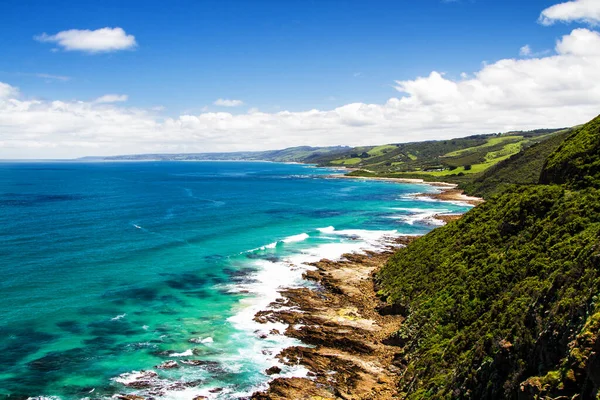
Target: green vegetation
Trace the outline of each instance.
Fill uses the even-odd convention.
[[[563,132],[508,159],[487,171],[481,178],[468,184],[472,191],[492,195],[485,203],[475,208],[459,220],[437,229],[396,253],[377,276],[381,294],[407,317],[402,328],[392,339],[402,350],[406,370],[398,383],[409,399],[487,399],[598,398],[600,386],[600,209],[600,122],[600,117],[572,132]]]
[[[493,137],[487,140],[487,142],[479,146],[474,147],[460,150],[449,153],[444,156],[449,157],[456,157],[463,156],[472,152],[478,151],[492,147],[496,147],[500,144],[504,145],[507,142],[519,142],[524,138],[521,136],[506,135],[508,136],[497,137]]]
[[[360,158],[348,158],[350,159],[345,159],[335,160],[331,162],[331,164],[336,165],[354,165],[359,163],[363,160]]]
[[[442,177],[446,180],[457,182],[469,181],[480,175],[489,168],[519,152],[523,149],[552,137],[557,130],[538,130],[536,131],[501,134],[479,135],[458,139],[400,144],[371,147],[358,147],[348,149],[344,152],[317,157],[313,160],[322,166],[332,165],[337,166],[343,165],[359,168],[370,173],[375,173],[379,176],[414,177],[429,180]],[[471,175],[470,179],[462,178],[463,175]]]
[[[600,151],[600,120],[598,118],[574,132],[572,136],[561,145],[559,149],[550,156],[547,161],[542,172],[542,183],[554,182],[567,185],[574,188],[592,187],[600,187],[600,159],[596,156]]]
[[[475,196],[487,198],[505,190],[511,185],[532,185],[538,183],[545,162],[548,156],[557,149],[571,132],[571,129],[558,132],[542,142],[535,144],[516,154],[496,164],[477,177],[471,182],[465,182],[460,186],[467,194]]]

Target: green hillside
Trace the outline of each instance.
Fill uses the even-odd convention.
[[[471,211],[459,220],[437,229],[397,252],[377,276],[381,294],[406,316],[406,321],[393,339],[403,352],[398,362],[407,368],[398,384],[410,399],[496,399],[597,398],[600,386],[600,301],[600,187],[598,183],[600,116],[588,124],[573,131],[563,143],[548,145],[557,148],[543,163],[538,159],[525,161],[522,167],[535,169],[531,176],[520,170],[525,185],[514,185]],[[519,170],[518,162],[498,167],[495,172],[506,175]],[[541,163],[542,184],[530,184]],[[538,155],[546,153],[539,148],[526,154]]]
[[[472,181],[463,183],[460,187],[469,195],[486,198],[505,190],[511,185],[532,185],[538,183],[545,162],[548,156],[556,150],[572,131],[570,129],[558,132],[542,142],[537,143],[510,157],[494,165]]]
[[[328,166],[345,166],[363,170],[353,174],[406,177],[418,177],[428,180],[433,180],[442,178],[457,181],[462,181],[461,177],[465,175],[475,175],[480,174],[500,162],[507,159],[532,145],[546,140],[552,137],[557,130],[539,130],[527,132],[515,132],[500,134],[479,135],[463,138],[449,140],[420,142],[369,147],[359,147],[351,148],[344,152],[313,158],[319,165]]]
[[[600,160],[597,156],[600,151],[600,119],[597,118],[585,126],[573,133],[571,137],[561,145],[559,149],[548,158],[541,177],[542,183],[549,183],[553,182],[567,185],[574,188],[583,188],[591,186],[596,187],[600,187]]]

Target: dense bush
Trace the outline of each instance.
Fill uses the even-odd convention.
[[[597,156],[600,152],[600,116],[591,122],[576,130],[547,160],[542,172],[541,183],[552,183],[565,184],[572,188],[600,187],[600,157]]]
[[[596,303],[600,290],[600,186],[596,186],[600,162],[600,118],[573,132],[551,155],[546,163],[538,157],[547,150],[533,152],[536,161],[521,159],[539,175],[543,165],[542,182],[547,184],[513,185],[466,214],[462,219],[435,230],[395,254],[377,276],[382,295],[405,311],[406,320],[395,339],[402,347],[407,368],[399,383],[408,398],[468,398],[472,399],[581,397],[596,398],[600,384],[600,363],[596,355],[599,349],[600,309]],[[519,169],[515,163],[496,170],[505,173]]]
[[[464,189],[467,194],[480,197],[488,198],[505,190],[512,185],[533,185],[539,183],[541,173],[545,162],[548,156],[554,152],[568,136],[572,131],[567,130],[556,134],[550,138],[527,148],[506,160],[499,163],[487,170],[480,176],[471,181],[461,184],[461,189]]]

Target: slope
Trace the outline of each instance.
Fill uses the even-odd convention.
[[[570,128],[559,132],[547,139],[531,146],[503,161],[491,167],[480,176],[475,178],[472,182],[465,183],[459,186],[469,195],[486,198],[499,193],[506,189],[511,185],[533,185],[539,182],[541,173],[547,157],[555,151],[571,133]]]
[[[543,185],[514,186],[471,211],[461,219],[436,230],[397,252],[377,276],[381,294],[407,317],[404,325],[393,339],[401,348],[406,369],[399,383],[408,398],[522,399],[531,398],[597,398],[600,386],[599,331],[600,311],[600,190],[594,185],[600,153],[595,145],[600,129],[600,117],[574,131],[548,158],[542,171]]]

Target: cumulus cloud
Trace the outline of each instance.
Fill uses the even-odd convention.
[[[244,102],[240,100],[230,99],[226,99],[218,98],[213,104],[217,106],[226,107],[236,107],[241,106],[245,103]]]
[[[124,102],[128,100],[128,96],[126,95],[112,94],[109,94],[101,96],[94,101],[96,103],[107,103]]]
[[[329,110],[285,111],[270,113],[257,110],[248,113],[206,112],[162,119],[153,111],[120,106],[116,103],[43,101],[25,99],[11,86],[0,83],[0,158],[73,157],[87,155],[108,155],[132,153],[225,151],[271,149],[300,145],[359,145],[455,138],[472,134],[513,130],[568,126],[582,123],[600,114],[600,33],[586,29],[576,29],[558,40],[553,54],[541,58],[505,59],[485,65],[479,70],[455,79],[435,71],[423,77],[396,82],[397,96],[382,104],[353,103]]]
[[[8,84],[1,82],[0,83],[0,99],[4,99],[13,97],[13,98],[18,96],[19,92],[20,91],[16,88]]]
[[[582,22],[594,25],[600,24],[600,1],[596,0],[574,0],[554,5],[544,10],[543,10],[539,18],[539,22],[544,25],[551,25],[557,22]]]
[[[66,51],[80,51],[92,53],[109,52],[134,48],[137,44],[134,36],[126,33],[122,28],[118,27],[112,28],[106,27],[95,30],[83,30],[73,29],[59,32],[53,35],[49,35],[45,33],[34,37],[36,41],[55,43]]]

